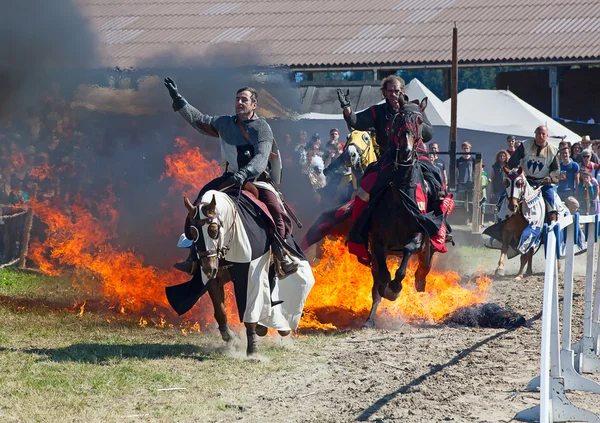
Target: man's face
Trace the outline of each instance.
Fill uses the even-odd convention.
[[[437,153],[439,150],[438,144],[434,143],[432,143],[430,147],[431,152],[433,153]]]
[[[509,149],[511,149],[515,147],[515,144],[516,140],[512,138],[508,138],[507,141],[507,145]]]
[[[584,149],[589,148],[589,147],[591,143],[591,141],[581,141],[582,148]]]
[[[387,82],[386,88],[384,91],[384,95],[387,101],[395,108],[399,107],[399,97],[404,94],[399,82],[395,81]]]
[[[242,91],[236,95],[235,107],[236,113],[239,115],[250,114],[256,109],[257,105],[256,101],[252,101],[251,93],[248,91]]]
[[[471,150],[470,146],[464,145],[462,146],[461,147],[461,148],[463,152],[466,156],[470,151]]]
[[[568,159],[570,156],[570,152],[568,148],[566,147],[561,150],[561,158],[564,159]]]
[[[340,140],[339,139],[339,132],[337,131],[332,131],[330,134],[330,136],[331,140],[336,141]]]
[[[545,127],[540,127],[536,129],[536,144],[541,145],[545,145],[548,137],[548,129]]]

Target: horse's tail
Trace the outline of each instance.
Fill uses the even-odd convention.
[[[322,213],[308,230],[306,234],[300,242],[300,248],[304,251],[312,245],[318,242],[326,236],[330,235],[337,236],[345,236],[349,233],[352,226],[352,206],[353,202],[349,201],[340,207],[336,207],[328,210]]]

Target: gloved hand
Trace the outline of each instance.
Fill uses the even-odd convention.
[[[337,90],[338,98],[341,108],[343,109],[351,106],[349,99],[349,89],[348,89],[345,94],[339,87]]]
[[[247,178],[247,172],[243,169],[241,169],[230,177],[228,181],[228,184],[232,184],[236,187],[238,187],[242,186],[245,182]]]
[[[168,90],[170,96],[174,101],[179,99],[183,97],[178,93],[178,91],[177,87],[174,81],[169,77],[168,77],[164,79],[164,84]]]

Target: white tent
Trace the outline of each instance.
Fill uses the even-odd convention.
[[[537,126],[542,124],[548,127],[551,143],[557,145],[560,139],[554,137],[566,137],[566,141],[577,142],[581,140],[580,136],[522,100],[510,91],[495,90],[466,89],[459,93],[457,98],[458,106],[457,126],[461,129],[466,129],[490,133],[509,135],[514,135],[518,138],[534,138],[534,131]],[[450,109],[450,99],[443,103]]]
[[[405,90],[406,95],[412,100],[421,100],[426,96],[428,99],[428,105],[425,111],[429,120],[433,126],[450,126],[450,108],[443,102],[431,91],[417,79],[414,77],[406,87]]]
[[[433,126],[450,126],[450,115],[449,108],[431,91],[417,79],[413,78],[406,86],[405,93],[412,100],[416,99],[421,100],[426,96],[428,99],[428,105],[426,111],[427,116]],[[341,110],[339,114],[308,113],[299,115],[296,119],[324,120],[335,121],[339,121],[343,122],[343,118]],[[379,104],[383,103],[386,100],[382,100]]]

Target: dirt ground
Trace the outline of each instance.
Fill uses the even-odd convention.
[[[0,422],[207,422],[214,423],[237,422],[407,422],[510,422],[519,411],[538,404],[540,394],[524,392],[525,385],[539,373],[539,356],[544,264],[542,252],[535,256],[534,276],[516,283],[517,260],[507,262],[507,277],[494,279],[488,302],[500,304],[524,315],[531,325],[512,330],[407,324],[396,318],[379,319],[376,329],[360,330],[301,332],[286,338],[270,335],[260,340],[258,357],[249,361],[245,355],[245,337],[238,326],[239,339],[227,347],[215,329],[185,335],[177,328],[140,327],[136,321],[120,321],[106,311],[90,307],[82,316],[64,311],[65,304],[55,306],[48,293],[56,289],[70,307],[71,283],[46,287],[52,280],[13,292],[5,281],[0,306]],[[499,251],[468,247],[452,249],[435,263],[439,270],[458,269],[465,279],[483,269],[493,274]],[[585,255],[577,257],[573,340],[578,340],[582,332]],[[594,394],[574,392],[567,395],[575,404],[600,413],[600,402]]]
[[[539,404],[539,394],[523,391],[528,382],[539,373],[539,356],[544,264],[542,254],[537,254],[534,266],[535,276],[516,283],[511,276],[495,279],[490,300],[524,314],[531,326],[513,330],[481,329],[441,326],[420,327],[391,321],[379,323],[386,328],[351,332],[349,337],[325,339],[321,348],[316,349],[298,340],[291,346],[299,356],[305,355],[288,373],[261,378],[242,395],[236,391],[235,400],[249,405],[247,411],[236,415],[240,421],[323,422],[375,421],[384,422],[509,422],[520,410]],[[600,404],[593,394],[572,392],[568,396],[575,404],[599,413]],[[487,266],[497,259],[496,252],[482,251],[482,257],[462,264],[466,273],[483,264]],[[583,303],[582,295],[575,298],[575,319],[574,340],[578,339],[582,330]],[[585,256],[577,258],[576,293],[583,293]],[[516,274],[517,258],[507,263],[507,276]]]

